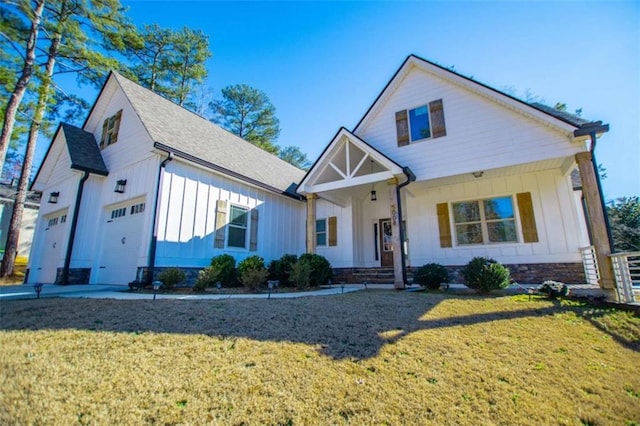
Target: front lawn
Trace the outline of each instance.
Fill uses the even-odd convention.
[[[342,295],[296,299],[191,301],[178,300],[130,301],[67,299],[47,299],[0,302],[0,424],[302,424],[569,424],[640,424],[640,318],[628,312],[594,307],[573,302],[561,303],[528,296],[487,297],[371,290]]]

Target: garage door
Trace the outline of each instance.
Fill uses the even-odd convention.
[[[44,217],[45,224],[47,225],[44,232],[44,241],[42,247],[39,267],[37,267],[35,281],[43,283],[54,283],[56,278],[57,269],[62,267],[64,262],[64,248],[67,242],[67,211],[55,213]]]
[[[107,210],[107,217],[104,225],[102,255],[99,265],[97,282],[103,284],[125,285],[132,281],[136,278],[140,246],[140,242],[144,238],[143,233],[145,203],[139,201],[126,205],[121,205]]]

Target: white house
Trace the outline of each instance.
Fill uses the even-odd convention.
[[[32,187],[44,195],[29,268],[28,282],[79,282],[124,284],[162,267],[177,266],[194,270],[207,266],[212,256],[227,252],[239,259],[256,253],[268,261],[288,253],[314,252],[326,256],[342,279],[356,280],[359,269],[389,267],[389,279],[401,288],[407,280],[407,270],[433,261],[448,266],[454,273],[474,256],[489,256],[511,267],[512,275],[521,282],[540,282],[548,278],[568,282],[586,282],[580,249],[594,242],[597,256],[607,255],[597,211],[599,200],[589,148],[608,127],[536,104],[528,104],[414,55],[408,57],[354,129],[341,128],[306,174],[159,96],[112,72],[82,129],[61,124]],[[590,220],[590,237],[582,203],[582,191],[573,190],[570,174],[579,167]]]

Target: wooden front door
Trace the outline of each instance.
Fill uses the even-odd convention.
[[[392,232],[392,225],[390,219],[379,219],[379,242],[381,257],[381,267],[393,267],[393,255]]]

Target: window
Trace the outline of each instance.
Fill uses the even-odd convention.
[[[411,143],[427,139],[435,139],[446,135],[446,130],[442,98],[428,103],[412,109],[399,111],[395,114],[397,137],[397,142],[398,146],[405,146]]]
[[[231,205],[230,208],[230,218],[228,226],[228,238],[227,245],[230,247],[246,248],[246,237],[248,225],[248,210],[247,208]]]
[[[125,216],[126,214],[126,208],[125,207],[121,208],[115,209],[111,211],[111,219],[113,219]]]
[[[316,246],[327,246],[327,219],[317,219],[316,222]]]
[[[117,142],[121,118],[122,114],[122,109],[114,115],[106,119],[103,124],[102,139],[101,137],[100,148],[103,149]]]
[[[517,242],[516,225],[512,197],[498,197],[489,199],[452,203],[456,237],[459,245],[484,244],[507,242]]]
[[[144,212],[145,208],[145,203],[138,203],[140,204],[132,205],[131,208],[131,215],[142,213]]]

